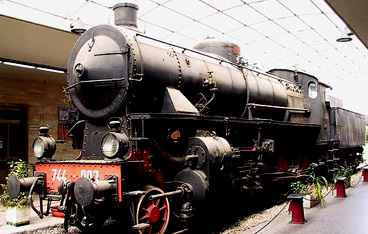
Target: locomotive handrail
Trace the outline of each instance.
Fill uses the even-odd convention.
[[[78,85],[86,83],[101,83],[115,81],[113,82],[122,81],[126,79],[127,78],[112,78],[108,79],[104,79],[96,80],[92,80],[80,81],[69,86],[64,89],[67,90],[68,90],[73,88]]]
[[[127,54],[130,50],[130,48],[129,47],[125,47],[123,50],[117,51],[111,51],[97,52],[93,55],[95,56],[99,56],[110,55]]]
[[[137,33],[136,36],[137,36],[149,39],[157,42],[162,43],[167,45],[176,47],[180,49],[183,49],[183,54],[185,51],[189,51],[195,53],[196,53],[203,56],[220,61],[220,64],[224,62],[239,68],[242,68],[258,73],[274,79],[281,80],[286,82],[293,83],[293,82],[284,78],[278,76],[272,75],[268,73],[250,68],[238,63],[234,63],[230,61],[222,59],[212,55],[201,52],[197,50],[191,49],[174,44],[167,42],[139,33]]]
[[[296,111],[301,111],[306,112],[309,110],[305,108],[299,108],[289,107],[277,106],[267,105],[252,103],[248,103],[249,108],[250,107],[255,107],[253,108],[258,107],[269,108],[278,109],[282,109]]]

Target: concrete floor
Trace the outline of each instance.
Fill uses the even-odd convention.
[[[361,182],[355,187],[346,189],[347,198],[335,198],[331,192],[326,198],[327,208],[322,208],[318,205],[310,209],[304,208],[305,219],[308,221],[304,224],[290,224],[291,216],[288,211],[288,206],[284,209],[278,217],[266,227],[258,233],[263,234],[332,234],[357,234],[368,233],[368,182]],[[12,234],[25,232],[29,233],[34,230],[47,228],[55,226],[61,226],[63,222],[63,218],[58,218],[51,215],[41,220],[36,216],[35,212],[31,211],[31,219],[29,225],[18,227],[11,226],[6,224],[6,215],[5,211],[0,211],[0,234]],[[246,230],[237,230],[233,233],[254,234],[268,222],[265,222]]]
[[[17,227],[10,225],[6,224],[6,213],[4,209],[3,208],[0,212],[0,234],[13,234],[25,232],[25,231],[30,232],[34,230],[43,229],[47,227],[60,226],[61,226],[63,222],[62,218],[53,217],[52,214],[43,218],[44,219],[40,219],[32,209],[30,211],[30,224],[22,226]],[[38,204],[37,206],[36,206],[38,209]]]
[[[304,224],[290,224],[291,216],[288,211],[288,205],[277,218],[261,231],[258,233],[263,234],[332,234],[357,234],[368,233],[368,182],[360,182],[357,187],[346,189],[347,198],[335,198],[330,193],[326,198],[327,207],[322,209],[319,205],[309,209],[304,209],[304,215],[307,222]],[[263,227],[266,223],[266,222],[247,230],[241,231],[241,233],[248,234],[255,233]]]

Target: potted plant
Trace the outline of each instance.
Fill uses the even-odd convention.
[[[6,222],[12,225],[17,226],[29,224],[30,220],[30,206],[28,198],[28,192],[21,192],[17,198],[11,198],[8,189],[7,185],[1,183],[2,191],[3,191],[0,197],[0,201],[6,209]],[[9,162],[10,166],[10,171],[6,180],[8,179],[10,175],[15,175],[20,179],[28,176],[28,164],[24,161],[21,160],[13,162]]]
[[[307,177],[308,187],[307,192],[310,196],[310,200],[313,201],[318,201],[317,204],[320,203],[321,207],[326,207],[326,204],[324,199],[323,190],[324,188],[327,189],[329,188],[329,184],[324,176],[317,176],[313,173],[306,175]]]
[[[340,171],[334,173],[333,176],[333,185],[336,181],[336,178],[339,177],[346,177],[345,182],[344,180],[345,186],[345,188],[349,188],[351,185],[351,177],[354,173],[354,170],[352,166],[348,166],[350,167],[342,168],[341,167]]]
[[[310,191],[308,190],[311,190],[309,185],[305,184],[301,181],[299,181],[291,183],[291,192],[294,194],[303,194],[304,199],[303,203],[303,207],[307,208],[311,208],[320,203],[319,199],[315,197],[311,197]]]
[[[303,207],[307,208],[311,208],[317,205],[317,204],[321,204],[322,207],[325,207],[325,202],[323,196],[323,188],[328,188],[329,185],[326,179],[322,176],[317,176],[316,177],[314,173],[306,175],[305,174],[306,179],[304,184],[302,181],[299,181],[291,183],[291,192],[295,194],[303,194],[304,196]]]

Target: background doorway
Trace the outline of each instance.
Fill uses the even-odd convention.
[[[26,122],[27,118],[27,114],[26,107],[2,106],[0,104],[0,183],[6,183],[5,178],[8,173],[9,165],[7,164],[8,162],[20,159],[27,161],[27,124]]]

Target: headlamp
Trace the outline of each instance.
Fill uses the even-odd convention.
[[[103,153],[107,158],[112,159],[116,158],[117,157],[123,159],[127,159],[128,156],[126,155],[129,149],[129,140],[127,136],[124,132],[120,132],[120,131],[116,126],[117,124],[121,124],[117,121],[111,121],[109,124],[110,132],[104,135],[101,141],[101,148]]]
[[[53,156],[56,150],[56,143],[54,139],[48,134],[49,132],[49,128],[45,126],[41,126],[39,129],[39,136],[34,140],[32,145],[33,151],[33,153],[37,159],[50,158]]]

